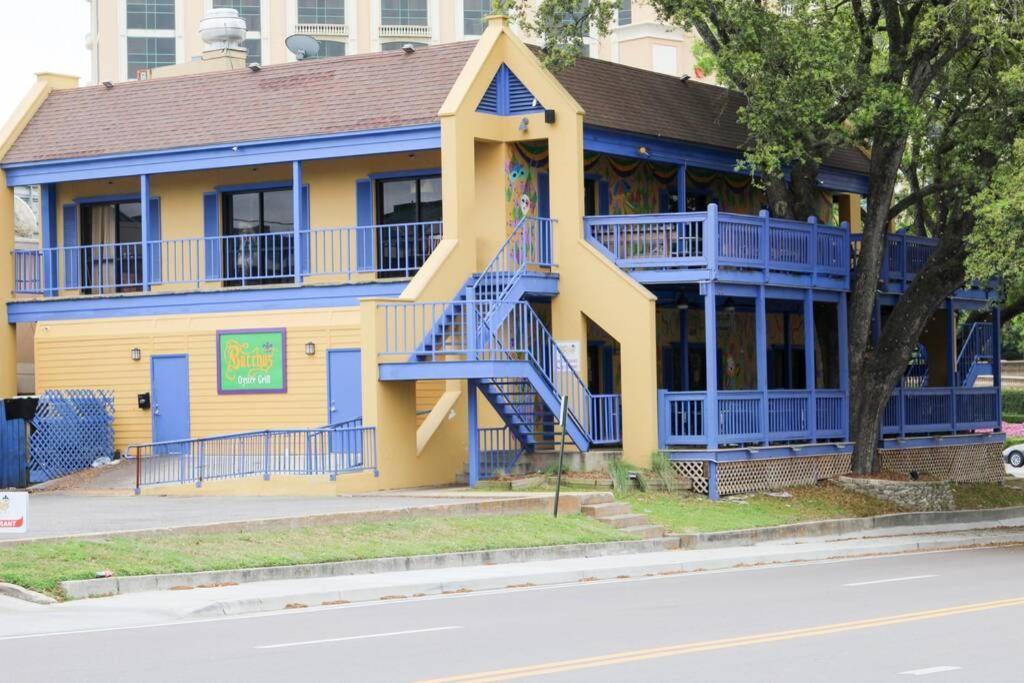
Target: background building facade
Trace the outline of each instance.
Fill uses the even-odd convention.
[[[224,7],[236,8],[246,21],[249,61],[270,64],[295,60],[285,46],[285,37],[297,33],[310,34],[321,40],[326,56],[367,53],[400,48],[403,44],[428,45],[478,38],[483,30],[492,0],[88,0],[91,5],[91,27],[87,42],[92,55],[92,82],[131,80],[150,68],[186,62],[199,58],[203,47],[198,34],[198,22],[210,9]],[[588,39],[589,56],[673,75],[700,76],[695,67],[693,51],[696,36],[658,24],[653,8],[635,0],[624,0],[609,35]]]

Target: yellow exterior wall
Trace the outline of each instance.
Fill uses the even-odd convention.
[[[352,308],[294,310],[49,322],[38,324],[35,345],[37,390],[60,389],[111,389],[115,395],[115,437],[117,449],[151,441],[151,413],[137,408],[137,394],[151,391],[150,358],[160,354],[188,354],[191,426],[192,438],[258,429],[315,427],[327,423],[327,350],[358,348],[360,337],[358,309]],[[217,391],[216,330],[285,327],[287,332],[287,394],[218,395]],[[314,356],[305,355],[304,345],[311,340],[317,348]],[[141,361],[131,361],[130,352],[135,346],[142,351]]]

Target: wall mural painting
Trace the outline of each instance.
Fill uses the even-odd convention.
[[[664,192],[676,193],[677,166],[661,164],[644,160],[623,158],[594,153],[584,153],[584,171],[588,176],[600,178],[608,183],[609,195],[609,215],[619,215],[655,213],[661,211],[660,198]]]
[[[507,232],[510,233],[522,218],[528,216],[537,216],[539,208],[539,174],[547,169],[548,150],[545,143],[532,143],[524,142],[507,146],[508,152],[505,162],[505,174],[506,180],[505,195]]]

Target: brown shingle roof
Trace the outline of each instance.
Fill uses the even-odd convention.
[[[675,77],[596,59],[579,59],[575,64],[557,75],[558,79],[586,111],[585,120],[589,125],[732,150],[741,149],[748,145],[747,129],[737,120],[737,111],[746,101],[742,94],[720,87],[692,80],[685,83]],[[868,160],[858,149],[844,148],[835,151],[825,163],[829,166],[861,173],[868,172]]]
[[[406,126],[437,122],[440,108],[476,43],[468,41],[417,49],[413,54],[395,51],[268,66],[256,74],[244,69],[117,84],[111,89],[95,86],[52,92],[3,159],[4,163],[52,160]],[[747,145],[747,132],[735,117],[743,101],[741,94],[691,80],[684,84],[674,77],[585,57],[556,77],[584,109],[586,124],[735,151]],[[859,151],[850,149],[837,151],[826,164],[860,173],[867,172],[867,160]]]
[[[407,55],[402,50],[268,66],[256,73],[243,69],[116,84],[109,90],[101,85],[52,92],[2,161],[6,163],[86,157],[131,152],[294,137],[432,123],[473,48],[474,42],[460,42],[422,49]]]

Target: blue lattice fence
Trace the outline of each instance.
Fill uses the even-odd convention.
[[[30,475],[33,482],[45,481],[89,467],[96,458],[106,455],[112,457],[114,452],[114,434],[113,430],[114,404],[112,392],[100,390],[67,390],[63,391],[47,391],[41,395],[36,413],[31,423],[34,430],[30,438]]]

